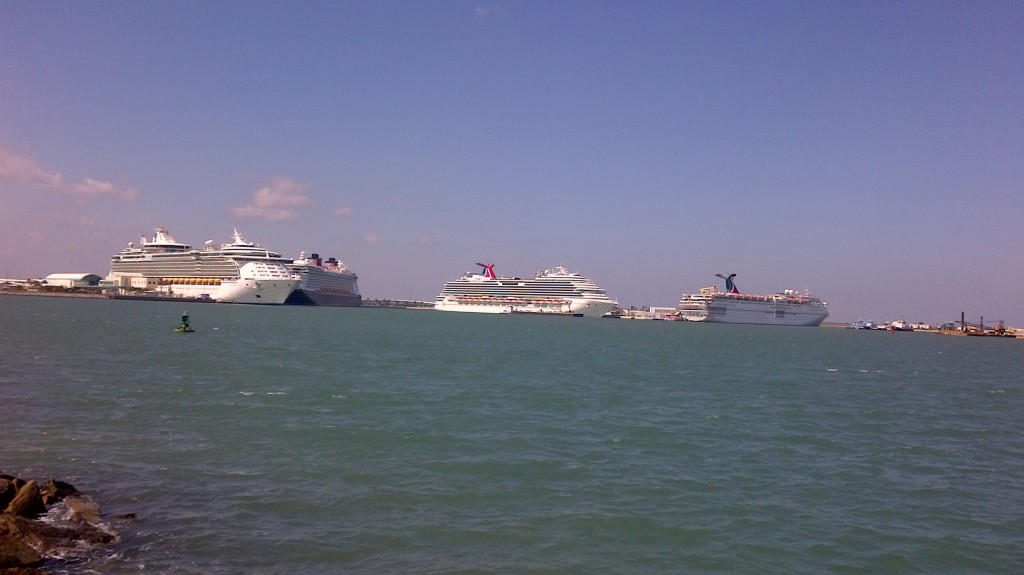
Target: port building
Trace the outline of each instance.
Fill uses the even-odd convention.
[[[84,273],[55,273],[47,276],[43,281],[44,285],[67,288],[97,288],[102,277],[96,274]]]

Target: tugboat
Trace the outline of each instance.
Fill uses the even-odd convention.
[[[194,332],[189,323],[189,316],[186,311],[182,313],[181,319],[181,323],[176,327],[174,331],[178,333],[190,333]]]

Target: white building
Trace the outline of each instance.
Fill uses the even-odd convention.
[[[678,311],[676,307],[657,307],[653,306],[648,309],[653,319],[659,320],[676,315]]]
[[[67,288],[81,288],[98,287],[101,279],[100,275],[85,273],[57,273],[48,275],[43,281],[44,285]]]

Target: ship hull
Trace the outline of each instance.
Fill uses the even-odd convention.
[[[576,299],[553,304],[548,302],[538,303],[523,302],[509,303],[504,301],[494,302],[475,302],[469,303],[449,300],[441,301],[435,304],[435,309],[441,311],[472,313],[508,314],[513,313],[539,315],[564,315],[586,317],[601,317],[610,311],[614,306],[615,302]]]
[[[332,294],[301,288],[293,291],[288,297],[284,303],[290,305],[322,306],[333,307],[360,307],[362,303],[362,299],[360,295],[347,294]]]
[[[297,287],[299,282],[295,280],[266,280],[244,279],[231,282],[227,282],[222,287],[221,291],[211,297],[222,302],[244,304],[282,305],[288,297]]]
[[[614,308],[616,304],[615,302],[587,300],[575,300],[570,303],[570,313],[573,315],[581,315],[584,317],[602,317]]]
[[[208,286],[202,286],[170,283],[155,290],[165,298],[207,299],[223,303],[282,305],[291,293],[296,289],[298,282],[293,280],[268,280],[243,279],[223,281],[220,286],[213,289]]]
[[[495,314],[512,313],[514,307],[506,304],[494,304],[478,303],[470,304],[444,301],[436,303],[434,309],[440,311],[468,313],[482,313]]]
[[[282,305],[291,293],[296,289],[298,282],[294,280],[268,280],[242,279],[240,280],[225,280],[218,286],[209,286],[173,283],[162,285],[156,289],[152,299],[166,300],[170,299],[201,300],[228,303],[274,305]],[[127,295],[124,298],[140,297]]]
[[[158,284],[151,291],[154,297],[166,298],[207,299],[224,303],[275,305],[282,305],[293,291],[299,287],[301,281],[290,275],[284,266],[267,262],[249,262],[236,269],[235,274],[242,277],[225,278],[207,275],[197,272],[190,273],[180,266],[176,269],[176,275],[185,277],[166,278],[143,269],[139,271],[121,269],[107,277],[116,279],[122,274],[129,277],[147,278],[153,280]],[[215,261],[215,265],[221,264]]]

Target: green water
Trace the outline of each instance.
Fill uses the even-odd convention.
[[[19,476],[66,478],[98,501],[120,541],[50,567],[56,572],[233,574],[251,573],[1018,573],[1024,564],[1024,381],[1024,341],[945,337],[931,334],[466,314],[402,310],[244,306],[0,296],[0,420],[4,433],[0,469]],[[185,310],[196,333],[173,333]]]

